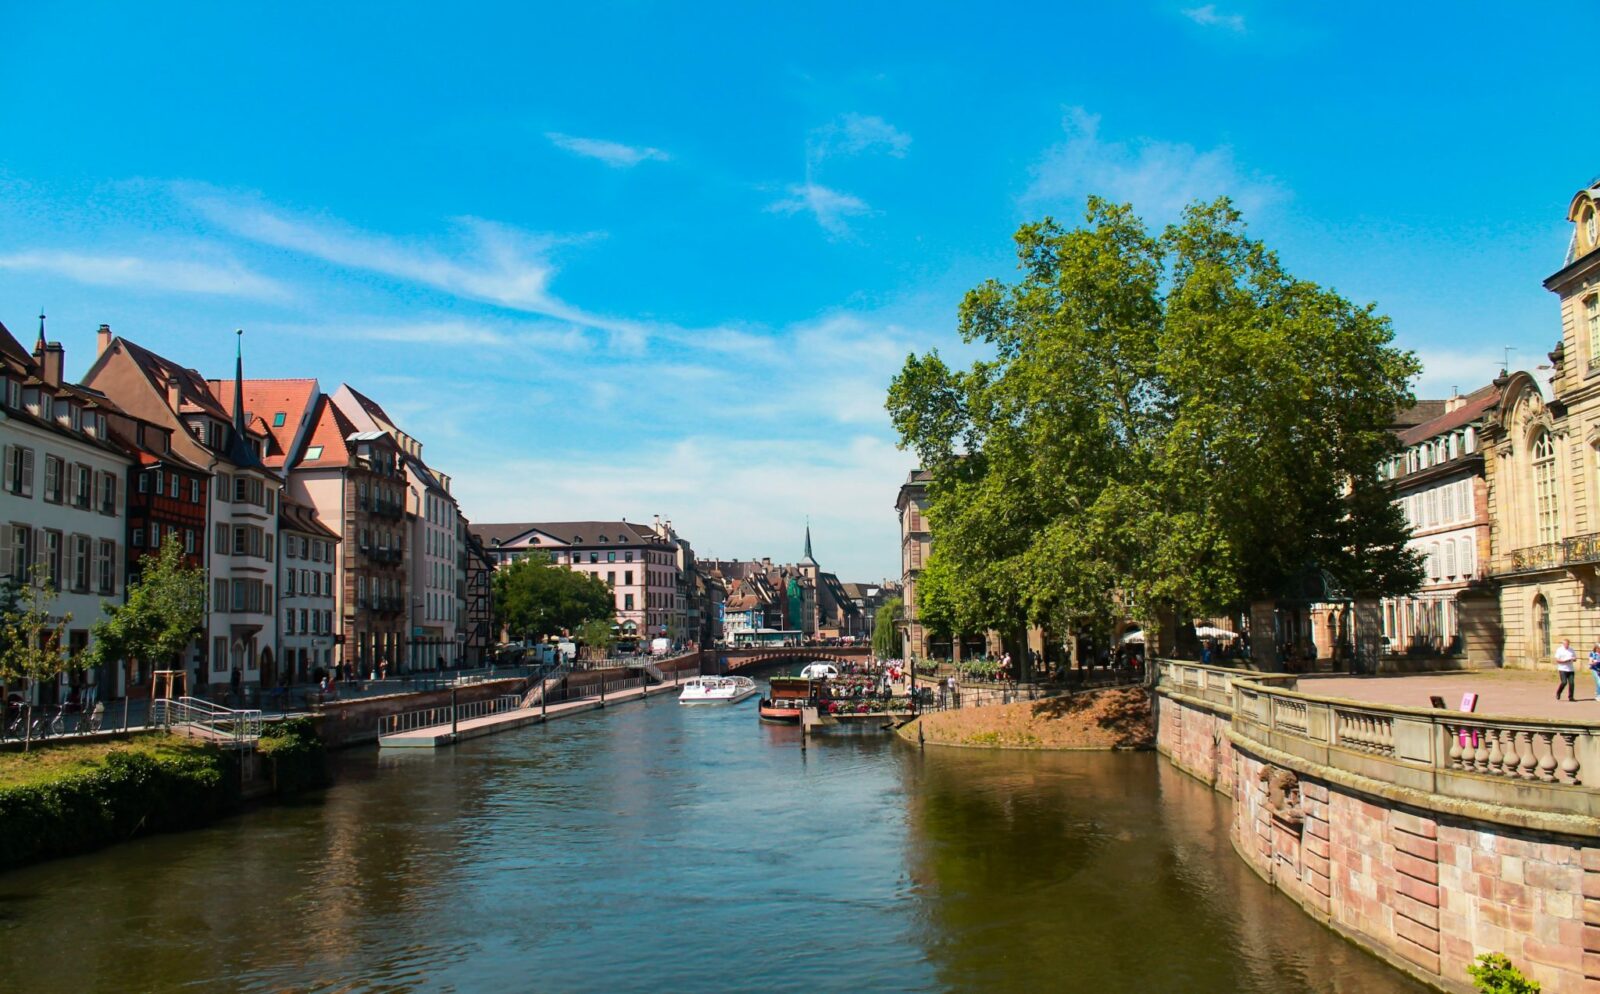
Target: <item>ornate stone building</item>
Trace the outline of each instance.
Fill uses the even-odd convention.
[[[1581,649],[1600,639],[1600,395],[1600,212],[1600,180],[1576,194],[1567,213],[1575,228],[1563,267],[1543,282],[1560,300],[1563,336],[1550,355],[1549,379],[1522,370],[1505,378],[1499,416],[1485,428],[1492,542],[1491,571],[1499,586],[1506,666],[1546,666],[1563,637]]]

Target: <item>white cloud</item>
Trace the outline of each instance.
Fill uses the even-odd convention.
[[[164,259],[125,255],[95,255],[66,251],[32,250],[0,256],[0,269],[51,273],[83,284],[144,290],[271,299],[288,297],[286,289],[274,280],[254,272],[232,260],[209,262],[186,259]]]
[[[1446,398],[1456,390],[1467,393],[1487,384],[1495,378],[1505,363],[1505,351],[1500,348],[1460,349],[1422,347],[1414,349],[1423,366],[1412,391],[1420,398]],[[1522,351],[1514,350],[1511,355],[1511,369],[1526,369],[1550,362],[1543,352]]]
[[[179,186],[178,195],[213,222],[243,238],[307,255],[336,265],[378,273],[466,297],[611,333],[613,347],[638,351],[648,333],[641,323],[588,313],[563,302],[548,291],[555,270],[547,254],[564,239],[521,231],[495,222],[470,217],[455,219],[465,236],[462,248],[450,252],[356,229],[335,221],[297,216],[252,199],[229,196],[210,189]]]
[[[823,127],[813,131],[808,141],[808,158],[815,163],[831,155],[852,155],[875,151],[881,151],[894,157],[904,157],[911,143],[911,136],[901,131],[879,116],[850,113]]]
[[[670,155],[658,148],[633,146],[606,140],[573,136],[555,132],[547,132],[545,137],[559,148],[580,156],[596,159],[614,168],[625,168],[634,166],[646,161],[670,161]]]
[[[648,521],[656,512],[672,520],[676,530],[690,540],[698,555],[728,558],[768,555],[789,562],[799,557],[808,515],[820,562],[846,580],[877,580],[898,564],[893,498],[914,460],[882,438],[861,434],[802,440],[746,439],[694,434],[670,444],[640,443],[609,450],[605,460],[589,460],[579,472],[562,453],[525,459],[484,452],[481,463],[455,473],[455,489],[476,522],[613,518]]]
[[[1202,151],[1190,145],[1143,138],[1132,143],[1104,140],[1100,134],[1100,117],[1077,107],[1067,109],[1063,124],[1067,139],[1049,149],[1033,170],[1033,182],[1022,198],[1024,203],[1080,201],[1090,193],[1131,204],[1142,215],[1155,220],[1172,220],[1191,202],[1228,195],[1247,216],[1288,196],[1275,179],[1245,170],[1236,163],[1231,148],[1225,145]]]
[[[852,195],[833,190],[813,182],[788,186],[789,196],[767,206],[767,211],[786,214],[807,213],[813,215],[821,227],[836,237],[850,234],[845,218],[869,214],[872,210],[864,201]]]
[[[1200,7],[1183,9],[1181,13],[1190,20],[1203,26],[1220,28],[1242,34],[1246,30],[1245,17],[1241,14],[1225,14],[1218,11],[1215,4],[1206,4]]]

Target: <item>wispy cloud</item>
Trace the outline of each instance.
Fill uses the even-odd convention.
[[[131,255],[97,255],[66,251],[31,250],[0,256],[0,269],[48,273],[83,284],[162,292],[172,292],[270,299],[286,298],[289,292],[281,284],[232,260],[209,262],[180,259],[151,258]]]
[[[1244,169],[1236,163],[1231,147],[1224,145],[1202,151],[1189,144],[1143,138],[1131,143],[1102,139],[1100,132],[1100,117],[1078,107],[1068,108],[1063,123],[1067,140],[1048,149],[1033,171],[1033,182],[1023,196],[1024,204],[1078,200],[1091,193],[1131,203],[1140,213],[1157,220],[1171,220],[1190,202],[1228,195],[1247,215],[1285,198],[1288,194],[1273,178]]]
[[[1181,13],[1190,20],[1203,26],[1220,28],[1242,34],[1246,29],[1245,16],[1236,13],[1230,14],[1219,12],[1215,4],[1206,4],[1198,7],[1182,9]]]
[[[241,237],[350,268],[369,271],[509,308],[611,333],[614,347],[639,349],[648,331],[641,323],[586,312],[557,299],[548,289],[555,269],[548,256],[551,248],[570,240],[526,232],[487,220],[469,217],[454,219],[463,236],[461,247],[448,253],[436,248],[362,231],[336,221],[298,216],[253,199],[229,196],[208,188],[179,187],[179,195],[211,221]]]
[[[893,157],[905,157],[912,140],[910,136],[878,116],[848,113],[811,133],[808,140],[808,161],[818,162],[832,155],[855,155],[870,152],[881,151]]]
[[[614,168],[625,168],[635,166],[646,161],[670,161],[670,156],[664,151],[655,147],[634,146],[607,140],[574,136],[556,132],[547,132],[545,137],[558,148],[577,155],[598,160]]]
[[[864,201],[852,195],[833,190],[813,182],[790,185],[787,189],[789,196],[772,203],[765,209],[771,212],[787,214],[810,213],[829,234],[842,238],[850,233],[845,218],[869,214],[872,210]]]

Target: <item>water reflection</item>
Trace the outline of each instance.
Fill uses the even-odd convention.
[[[1225,805],[1208,790],[1143,756],[913,751],[872,730],[818,737],[803,751],[797,730],[759,726],[752,705],[695,711],[657,700],[477,741],[433,755],[345,754],[337,787],[305,804],[266,808],[199,832],[154,838],[0,877],[0,991],[859,991],[1421,991],[1315,924],[1249,874],[1227,846]]]

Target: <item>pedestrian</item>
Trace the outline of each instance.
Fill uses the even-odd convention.
[[[242,704],[241,687],[242,689],[242,674],[239,666],[235,665],[232,669],[230,679],[230,685],[232,694],[235,701]]]
[[[1596,686],[1596,700],[1600,702],[1600,642],[1596,642],[1593,646],[1589,655],[1589,664]]]
[[[1568,701],[1574,701],[1575,671],[1574,663],[1576,656],[1570,645],[1570,639],[1563,639],[1561,645],[1554,654],[1559,677],[1558,687],[1556,693],[1556,699],[1560,699],[1563,689],[1566,691]]]

